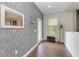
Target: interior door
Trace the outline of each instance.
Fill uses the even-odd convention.
[[[79,10],[77,10],[77,16],[76,25],[77,27],[76,26],[76,31],[79,32]]]

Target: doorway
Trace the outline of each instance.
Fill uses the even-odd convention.
[[[77,10],[76,13],[77,17],[76,15],[77,18],[76,19],[76,31],[79,32],[79,10]]]
[[[40,42],[42,39],[42,21],[39,17],[37,20],[37,42]]]

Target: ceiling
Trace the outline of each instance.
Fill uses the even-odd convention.
[[[48,14],[56,12],[58,12],[70,9],[79,8],[79,2],[35,2],[35,4],[40,10],[43,14]],[[49,4],[49,8],[48,6]]]

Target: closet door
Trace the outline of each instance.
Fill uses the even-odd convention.
[[[77,22],[76,23],[77,27],[75,28],[77,28],[77,32],[79,32],[79,10],[77,10]]]

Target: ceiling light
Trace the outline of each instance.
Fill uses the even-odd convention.
[[[48,5],[48,8],[51,8],[51,5]]]

